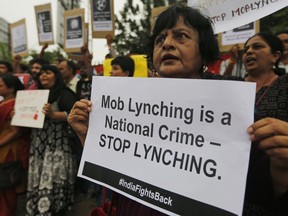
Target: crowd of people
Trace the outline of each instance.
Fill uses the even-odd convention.
[[[207,65],[211,65],[220,58],[220,51],[211,20],[196,9],[182,5],[173,5],[163,12],[157,17],[147,48],[148,61],[152,62],[153,68],[149,68],[160,78],[210,79],[215,80],[233,80],[256,83],[255,122],[246,129],[251,139],[251,147],[250,158],[243,211],[243,215],[276,216],[283,216],[288,215],[288,37],[288,32],[284,31],[274,34],[261,32],[254,35],[246,41],[243,47],[237,44],[231,47],[229,58],[221,63],[220,74],[214,74],[207,71]],[[80,160],[88,129],[89,114],[93,108],[90,99],[92,76],[98,75],[91,63],[93,57],[85,45],[81,50],[83,58],[76,62],[69,59],[61,59],[58,64],[52,64],[43,59],[44,46],[39,57],[29,62],[30,83],[25,87],[17,77],[13,75],[13,66],[9,62],[0,61],[0,138],[0,163],[20,160],[24,169],[27,173],[27,177],[23,176],[21,183],[11,188],[0,188],[0,216],[14,216],[17,204],[17,195],[25,193],[26,201],[26,215],[65,215],[73,204],[77,183],[76,173]],[[42,111],[45,115],[44,127],[40,129],[11,126],[11,120],[13,116],[16,92],[25,89],[50,89],[48,101],[43,107]],[[158,211],[117,193],[113,192],[113,204],[116,208],[116,214],[121,216],[138,215],[149,216],[166,215]],[[130,56],[117,56],[111,45],[112,41],[111,37],[107,37],[109,53],[106,58],[112,58],[110,76],[132,77],[135,69],[135,63]]]

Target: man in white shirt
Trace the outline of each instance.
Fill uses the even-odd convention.
[[[242,62],[243,51],[238,44],[236,44],[231,47],[230,52],[231,56],[227,59],[222,61],[220,67],[220,71],[218,72],[222,75],[233,76],[241,77],[244,78],[246,73],[245,67],[244,66]]]
[[[76,75],[76,70],[77,70],[76,66],[74,62],[69,60],[64,60],[59,63],[58,68],[59,69],[61,73],[65,83],[67,87],[69,87],[72,91],[76,93],[76,86],[79,79]]]

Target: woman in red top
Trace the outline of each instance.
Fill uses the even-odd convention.
[[[0,94],[4,99],[0,103],[0,163],[16,161],[21,160],[23,168],[27,169],[28,157],[28,146],[27,137],[25,136],[21,127],[13,126],[11,124],[12,112],[14,108],[16,93],[18,90],[22,90],[25,88],[21,82],[17,77],[10,74],[4,74],[0,76]],[[24,182],[16,187],[0,189],[0,216],[11,216],[15,215],[16,206],[17,202],[17,193],[25,192],[25,184]]]

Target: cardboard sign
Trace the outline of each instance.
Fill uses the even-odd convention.
[[[211,80],[175,79],[151,78],[101,77],[93,76],[91,100],[93,104],[89,119],[89,127],[78,175],[93,182],[103,185],[136,201],[170,215],[181,215],[222,216],[242,215],[243,204],[251,143],[246,129],[253,123],[256,83],[233,81]]]
[[[64,16],[64,49],[66,53],[76,52],[80,53],[82,45],[83,47],[85,40],[85,39],[87,32],[85,32],[84,11],[84,9],[75,9],[73,10],[65,11]]]
[[[46,102],[47,104],[49,94],[49,90],[22,90],[17,92],[15,104],[15,113],[12,119],[11,125],[12,124],[13,125],[26,127],[39,128],[43,128],[45,116],[42,112],[43,107]]]
[[[26,23],[25,19],[23,19],[19,21],[11,24],[10,27],[12,47],[12,52],[13,56],[17,55],[24,56],[27,54],[28,54],[27,47],[28,47],[27,40],[26,27]]]
[[[54,44],[53,30],[52,19],[51,7],[51,3],[48,4],[35,6],[35,11],[36,21],[38,33],[38,37],[39,43],[40,45],[44,45],[45,43],[50,44]]]
[[[112,0],[91,0],[91,15],[92,33],[92,37],[95,38],[104,38],[108,35],[110,35],[114,38],[115,21],[114,12],[114,1]]]

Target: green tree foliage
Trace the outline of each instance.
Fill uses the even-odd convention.
[[[11,56],[9,50],[8,45],[4,43],[0,43],[0,58],[1,60],[5,60],[11,62]]]
[[[127,0],[124,6],[122,11],[120,11],[120,17],[116,17],[115,26],[116,24],[116,33],[115,40],[116,48],[117,52],[121,55],[125,55],[129,53],[133,53],[142,54],[146,52],[146,42],[150,35],[151,30],[151,26],[150,22],[151,12],[152,8],[161,6],[165,6],[165,0],[141,0],[141,4],[133,4],[133,0]]]
[[[43,56],[43,60],[44,59],[52,63],[53,63],[57,61],[57,59],[63,59],[65,58],[63,54],[62,55],[63,51],[61,53],[61,48],[58,47],[57,49],[52,51],[53,52],[47,51],[46,50]],[[30,56],[33,58],[37,58],[39,56],[39,52],[38,52],[34,50],[33,49],[30,53]]]
[[[288,14],[288,7],[286,7],[270,15],[265,17],[260,20],[260,31],[274,33],[280,32],[278,31],[288,30],[288,18],[287,20]]]

